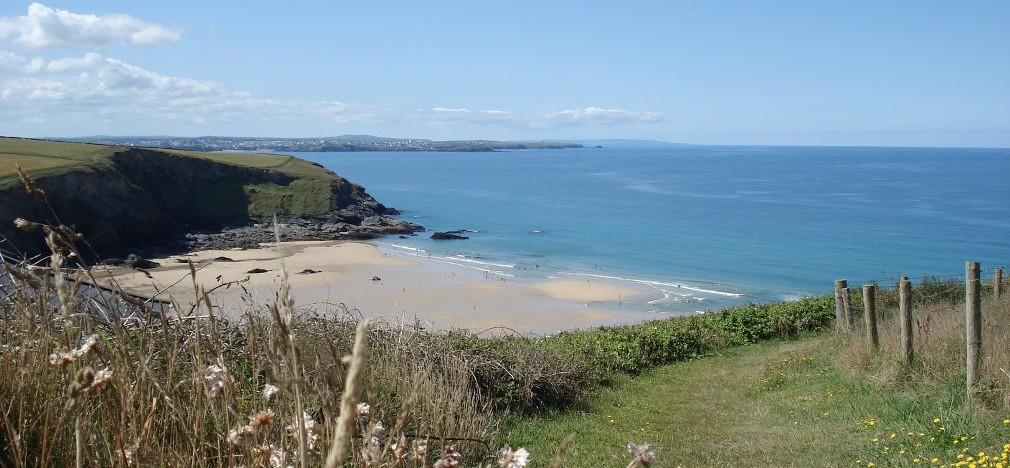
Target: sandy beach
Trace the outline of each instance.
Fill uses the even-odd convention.
[[[96,277],[105,285],[114,282],[124,290],[145,296],[173,300],[185,309],[194,302],[194,290],[188,262],[192,261],[197,271],[197,284],[209,291],[213,290],[212,301],[226,316],[244,313],[250,301],[266,305],[275,299],[281,283],[281,255],[287,270],[297,308],[329,313],[342,313],[341,304],[367,317],[407,323],[418,321],[428,327],[440,329],[461,328],[480,331],[512,329],[520,332],[551,333],[562,330],[641,321],[657,317],[633,306],[647,303],[651,291],[598,278],[559,279],[555,278],[518,278],[440,260],[412,257],[383,249],[374,243],[354,241],[317,241],[313,242],[293,242],[247,250],[209,250],[154,260],[162,265],[146,272],[123,268],[96,268]]]

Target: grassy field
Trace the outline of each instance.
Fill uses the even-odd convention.
[[[229,166],[268,170],[292,176],[293,180],[277,183],[272,180],[251,181],[248,172],[234,171],[232,179],[220,178],[213,184],[207,183],[188,205],[203,208],[208,216],[229,219],[239,217],[238,211],[245,211],[244,215],[267,218],[276,213],[298,216],[321,216],[354,202],[352,195],[355,189],[323,167],[292,156],[254,153],[213,153],[189,151],[151,149],[147,155],[153,163],[161,158],[193,158],[211,161]],[[39,179],[76,171],[109,171],[111,177],[129,176],[128,171],[113,168],[112,156],[132,148],[101,145],[0,137],[0,189],[16,188],[20,183],[15,169],[19,164],[31,178]],[[179,178],[192,178],[192,175],[176,172]]]
[[[625,457],[623,448],[627,442],[648,443],[656,453],[656,467],[813,466],[1006,466],[1010,440],[1010,407],[1006,321],[1010,314],[1010,300],[987,300],[984,306],[989,324],[986,333],[986,362],[974,405],[965,405],[963,329],[963,304],[938,300],[920,304],[917,313],[920,323],[916,348],[917,360],[908,369],[898,364],[896,317],[886,311],[880,326],[883,347],[877,355],[866,353],[861,333],[850,335],[823,334],[793,341],[777,341],[730,349],[715,356],[656,368],[633,378],[624,378],[583,408],[508,418],[502,438],[539,456],[533,466],[545,466],[568,433],[575,436],[564,465],[574,467],[617,466]]]
[[[583,410],[558,412],[543,416],[513,419],[506,425],[506,439],[539,455],[537,466],[544,466],[566,434],[574,434],[574,442],[567,455],[565,467],[617,466],[625,457],[623,447],[629,441],[648,443],[657,453],[656,467],[817,466],[902,466],[955,464],[964,446],[972,456],[981,450],[1000,455],[1003,443],[1010,442],[1010,428],[1002,422],[1010,411],[965,411],[956,403],[955,385],[939,387],[904,387],[882,388],[862,373],[838,368],[835,363],[840,346],[835,338],[824,336],[792,342],[763,344],[734,349],[722,355],[659,368],[603,391],[599,398]]]
[[[97,163],[127,148],[114,146],[4,137],[0,137],[0,182],[16,178],[15,163],[19,163],[30,175],[37,176],[47,170],[72,168],[87,164]],[[330,174],[323,168],[292,156],[254,153],[215,153],[175,150],[155,150],[168,154],[205,159],[231,165],[275,170],[297,176],[307,176],[326,177]]]

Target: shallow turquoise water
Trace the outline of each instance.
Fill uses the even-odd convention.
[[[980,260],[985,273],[1010,259],[1010,149],[991,149],[684,146],[680,147],[531,150],[485,153],[297,153],[365,186],[379,201],[402,210],[403,217],[434,230],[467,229],[476,231],[465,241],[434,241],[423,235],[407,239],[389,238],[384,241],[508,275],[527,276],[599,275],[643,281],[670,296],[649,306],[667,312],[693,311],[750,301],[762,302],[830,292],[835,278],[848,278],[851,286],[874,280],[887,285],[900,275],[953,277],[963,274],[965,260]]]

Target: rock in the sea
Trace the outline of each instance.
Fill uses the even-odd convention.
[[[224,256],[220,256],[213,259],[214,262],[235,262],[232,258]]]
[[[269,271],[269,270],[264,269],[260,268],[254,268],[249,270],[245,273],[250,274],[254,274],[265,273]]]
[[[135,254],[129,254],[123,263],[123,265],[131,268],[138,269],[146,269],[155,268],[161,265],[157,263],[143,258]]]
[[[298,274],[311,274],[320,273],[318,272],[320,271],[309,268],[308,268],[299,272]]]
[[[462,231],[450,231],[446,232],[436,232],[431,235],[431,239],[440,240],[457,240],[468,239],[468,237],[457,234],[459,232],[464,232]]]

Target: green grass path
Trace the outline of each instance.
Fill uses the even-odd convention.
[[[647,443],[655,449],[657,467],[812,466],[855,466],[873,460],[877,466],[927,466],[934,455],[952,461],[961,447],[946,438],[928,441],[936,433],[932,418],[943,417],[949,433],[980,423],[944,411],[944,390],[913,391],[890,388],[883,392],[862,374],[838,370],[834,363],[838,348],[829,335],[796,341],[767,343],[733,349],[717,356],[661,367],[605,390],[587,407],[534,418],[517,417],[507,423],[505,439],[513,446],[525,446],[534,454],[534,466],[547,466],[565,435],[576,435],[563,467],[626,466],[628,459],[624,447],[627,442]],[[995,444],[1003,427],[989,418],[986,423],[997,432],[984,438]]]

